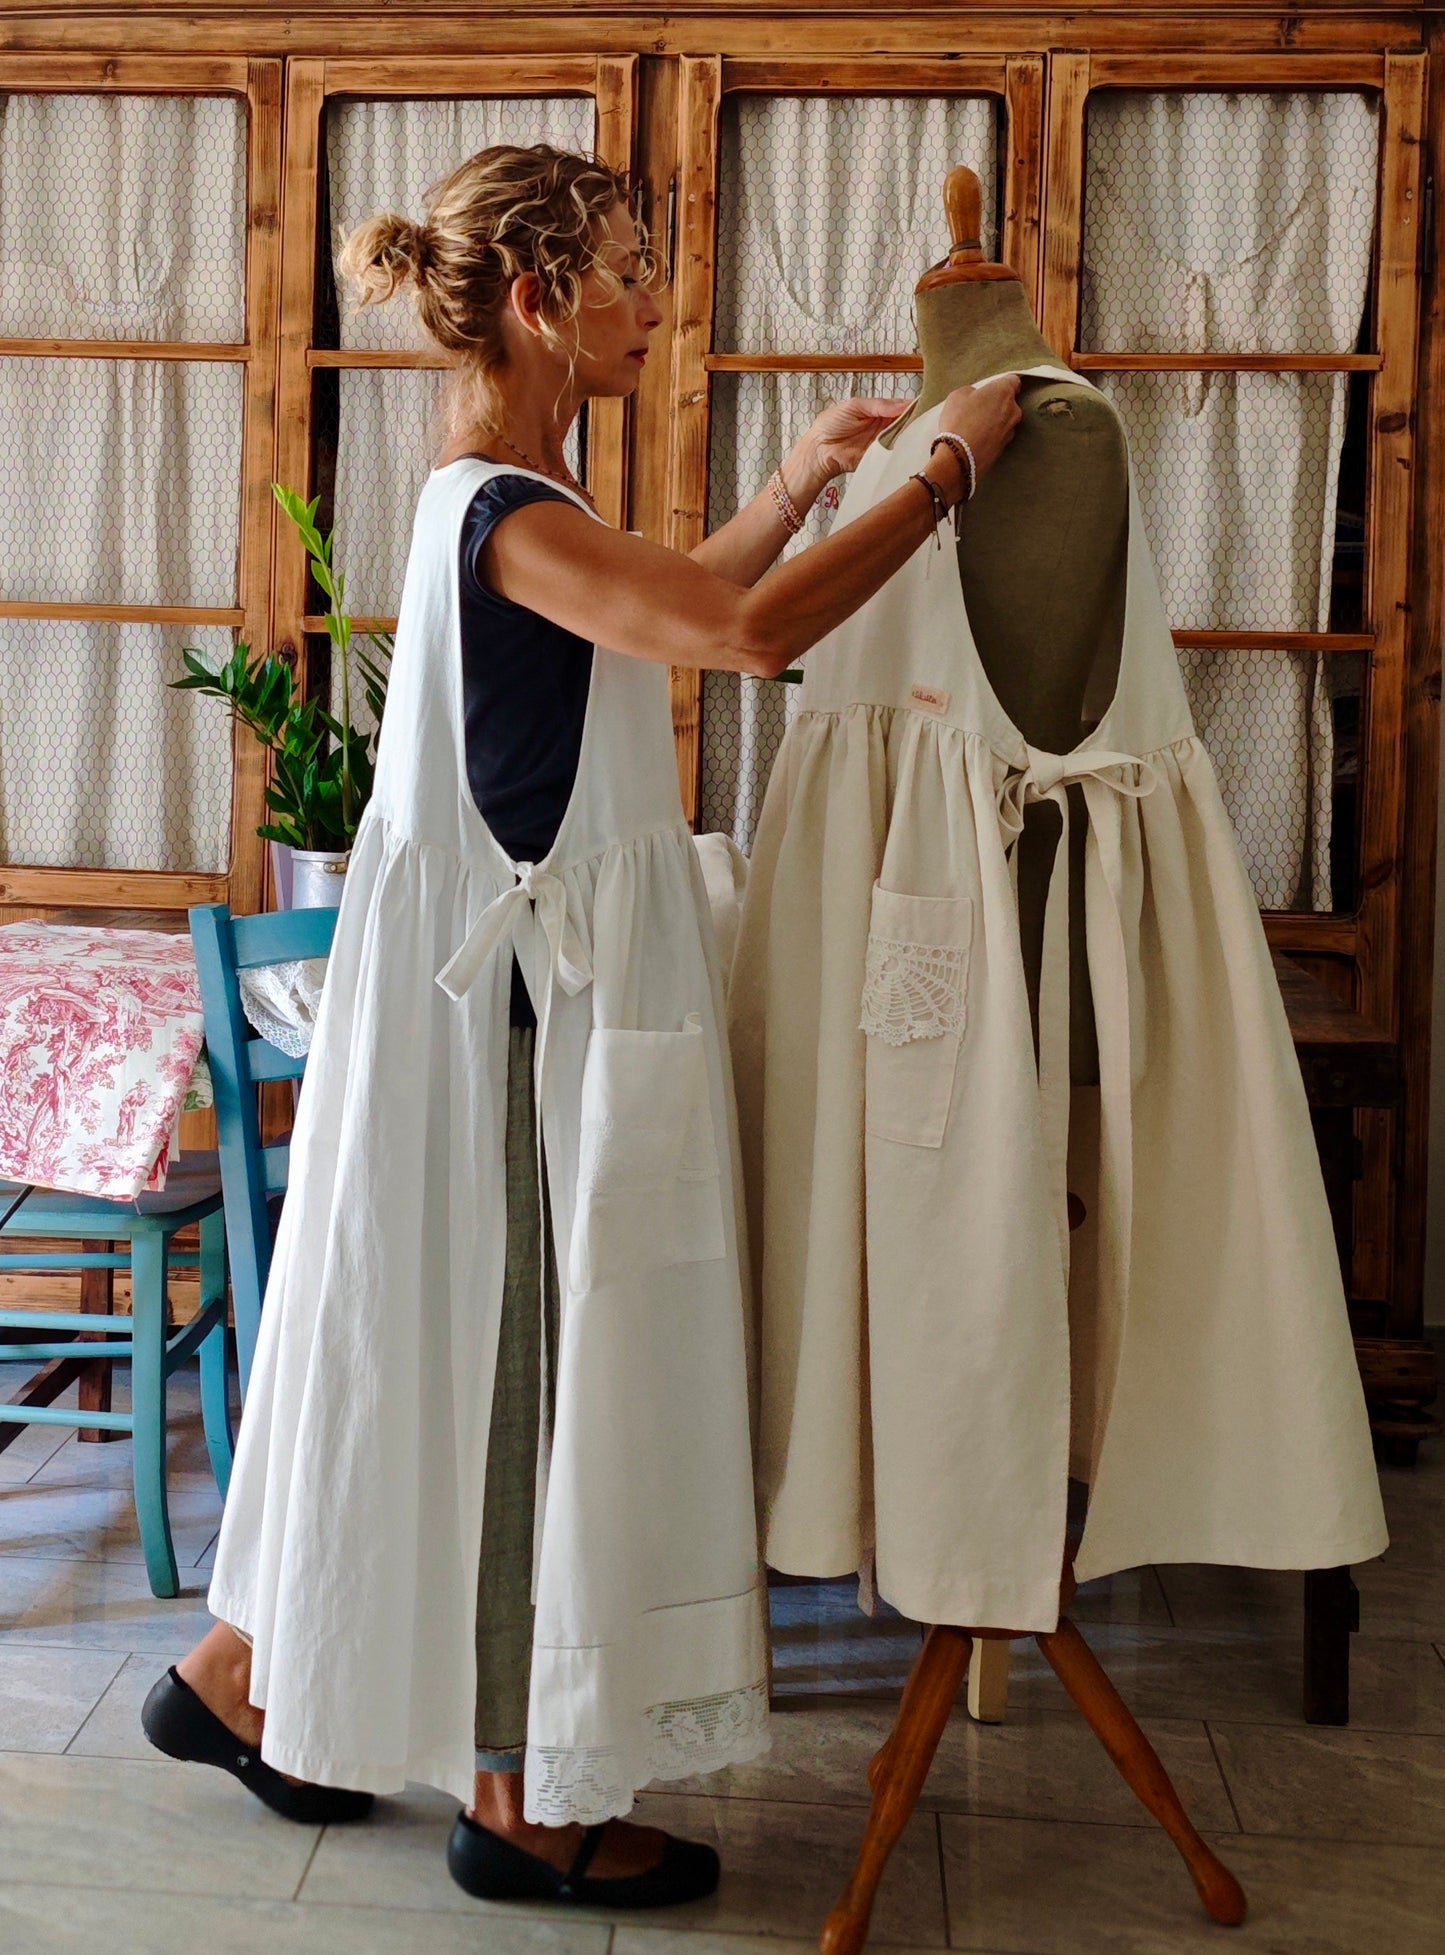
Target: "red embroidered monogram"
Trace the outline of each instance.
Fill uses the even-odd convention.
[[[916,685],[911,688],[909,698],[910,704],[932,711],[943,713],[948,711],[951,695],[946,691],[926,686]]]

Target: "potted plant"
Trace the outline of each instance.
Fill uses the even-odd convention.
[[[352,620],[345,610],[345,581],[332,564],[333,534],[321,534],[316,523],[319,498],[307,503],[294,491],[273,483],[276,499],[296,528],[308,552],[315,580],[327,601],[326,626],[336,657],[340,658],[341,716],[338,720],[317,699],[297,697],[291,665],[273,653],[254,656],[243,640],[219,671],[207,666],[194,646],[182,650],[187,675],[171,684],[224,700],[272,756],[265,798],[271,818],[256,831],[286,855],[278,865],[277,886],[283,888],[289,871],[291,906],[335,907],[338,903],[351,844],[372,788],[375,760],[374,737],[351,724],[352,657],[359,667],[366,701],[380,731],[393,641],[388,633],[366,633],[372,654],[354,644]]]

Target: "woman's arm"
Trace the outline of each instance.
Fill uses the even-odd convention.
[[[805,514],[833,476],[851,471],[869,446],[909,405],[904,399],[858,398],[837,402],[824,409],[779,465],[784,484],[799,514]],[[791,538],[766,487],[722,527],[708,536],[689,555],[715,574],[743,586],[753,586],[776,559]]]
[[[720,577],[743,587],[751,587],[769,569],[791,538],[768,491],[765,487],[724,525],[709,535],[689,553],[690,559]],[[800,514],[806,514],[829,479],[797,445],[780,467],[790,497]]]
[[[665,664],[774,677],[873,595],[934,531],[938,512],[923,485],[911,480],[857,519],[772,571],[752,588],[742,588],[688,556],[600,524],[576,508],[549,501],[525,505],[496,526],[482,551],[482,572],[493,589],[577,635],[618,652]],[[1018,419],[1016,376],[979,389],[961,389],[946,402],[940,426],[963,434],[973,444],[982,473],[1011,438]],[[948,448],[940,448],[925,468],[951,504],[963,491],[963,467]]]

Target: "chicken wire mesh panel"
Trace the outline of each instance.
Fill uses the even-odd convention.
[[[0,597],[14,601],[231,606],[237,602],[245,368],[233,364],[0,357]]]
[[[918,375],[904,373],[741,374],[714,375],[712,396],[708,528],[718,529],[763,488],[770,473],[828,402],[867,395],[910,400],[918,391]],[[713,672],[703,675],[699,828],[728,833],[745,852],[751,849],[771,769],[800,691],[796,685]],[[821,539],[831,523],[832,511],[825,496],[809,511],[803,532],[786,546],[784,557]]]
[[[233,633],[223,627],[0,619],[0,858],[9,863],[94,869],[223,872],[229,862],[233,728],[223,702],[169,689],[169,681],[184,676],[182,647],[193,646],[213,669],[231,654]]]
[[[334,495],[335,529],[334,562],[346,577],[346,607],[357,616],[396,616],[399,606],[416,505],[421,489],[445,442],[444,395],[449,375],[444,371],[421,369],[343,369],[339,374],[339,406]],[[585,465],[585,409],[563,443],[567,465],[576,473]]]
[[[1379,137],[1375,99],[1359,92],[1101,92],[1089,104],[1080,330],[1082,346],[1120,352],[1348,353],[1360,343],[1368,303]],[[1328,629],[1338,544],[1338,485],[1350,383],[1332,374],[1111,374],[1097,376],[1128,429],[1143,510],[1170,621],[1182,628],[1305,631]],[[1314,655],[1262,650],[1182,653],[1181,666],[1199,730],[1210,750],[1258,900],[1265,909],[1332,908],[1335,715],[1323,662]]]
[[[328,105],[326,126],[332,239],[332,278],[341,287],[336,261],[343,241],[358,224],[378,210],[394,210],[420,219],[425,213],[426,193],[477,151],[498,144],[549,144],[568,151],[592,152],[596,139],[596,103],[591,95],[429,100],[420,99],[335,101]],[[427,343],[409,296],[404,294],[385,305],[354,312],[342,299],[339,344],[345,348],[418,349]]]
[[[912,305],[916,279],[949,248],[941,188],[950,168],[963,163],[977,171],[983,189],[983,250],[995,254],[998,104],[990,97],[793,96],[732,94],[723,103],[719,173],[716,332],[717,350],[852,354],[908,352],[915,344]]]
[[[1098,92],[1089,101],[1083,243],[1080,346],[1117,351],[1350,352],[1356,344],[1367,299],[1376,201],[1378,134],[1374,98],[1358,93]]]
[[[1335,548],[1335,509],[1347,384],[1343,376],[1324,374],[1115,374],[1099,374],[1099,384],[1118,409],[1128,435],[1144,521],[1167,615],[1175,626],[1188,629],[1320,631],[1328,627]],[[1266,909],[1331,909],[1332,716],[1318,656],[1284,650],[1216,651],[1180,653],[1181,669],[1198,729],[1211,754],[1258,901]]]
[[[246,254],[247,108],[237,97],[18,93],[0,96],[0,334],[19,337],[240,341],[245,339],[244,277]]]

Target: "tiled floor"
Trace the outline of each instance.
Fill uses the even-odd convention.
[[[725,1877],[715,1900],[674,1916],[615,1921],[473,1904],[448,1879],[441,1855],[454,1808],[442,1795],[416,1787],[357,1829],[305,1830],[273,1818],[216,1772],[161,1760],[140,1738],[136,1713],[149,1684],[205,1627],[204,1584],[220,1511],[206,1465],[193,1379],[178,1380],[171,1509],[187,1592],[168,1604],[149,1596],[129,1498],[129,1442],[84,1447],[62,1430],[32,1429],[0,1456],[0,1947],[45,1955],[762,1955],[809,1947],[848,1872],[862,1826],[867,1762],[886,1731],[919,1632],[896,1618],[862,1618],[845,1583],[774,1590],[778,1709],[771,1757],[729,1774],[644,1796],[647,1817],[719,1844]],[[1353,1644],[1353,1725],[1340,1731],[1300,1722],[1301,1582],[1285,1575],[1179,1567],[1121,1577],[1080,1598],[1085,1633],[1140,1718],[1200,1825],[1247,1887],[1252,1919],[1235,1934],[1207,1923],[1173,1850],[1124,1788],[1031,1645],[1016,1646],[1008,1722],[986,1729],[958,1714],[944,1739],[919,1811],[895,1853],[874,1919],[876,1946],[965,1949],[980,1955],[1147,1955],[1230,1947],[1287,1955],[1443,1955],[1445,1929],[1445,1441],[1413,1472],[1384,1475],[1395,1545],[1381,1562],[1358,1571],[1364,1628]]]

